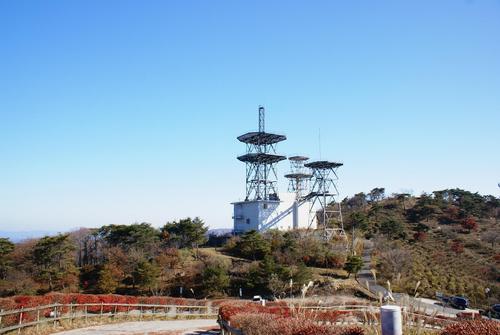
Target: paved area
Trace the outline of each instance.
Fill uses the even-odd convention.
[[[220,333],[214,330],[218,327],[215,319],[209,320],[184,320],[162,321],[127,322],[114,324],[95,326],[56,333],[59,335],[129,335],[149,334],[151,335],[164,334],[205,335],[214,335]]]

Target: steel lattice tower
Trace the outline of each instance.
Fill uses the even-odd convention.
[[[288,192],[295,192],[296,196],[296,201],[300,201],[303,200],[306,190],[308,190],[308,183],[312,176],[308,168],[304,166],[305,162],[310,158],[303,156],[293,156],[289,157],[290,165],[290,173],[285,175],[289,180]]]
[[[276,185],[277,180],[276,163],[287,158],[276,154],[276,144],[282,141],[286,140],[286,136],[269,133],[265,133],[265,112],[264,107],[259,106],[259,132],[250,132],[240,136],[236,139],[246,144],[246,154],[236,158],[246,164],[246,194],[245,201],[262,200],[279,200]]]
[[[343,165],[342,163],[331,162],[327,161],[316,161],[304,165],[312,170],[314,182],[311,188],[311,192],[308,196],[311,200],[311,211],[312,217],[318,216],[318,225],[323,227],[325,238],[328,239],[335,235],[345,236],[342,214],[340,203],[336,199],[339,194],[337,186],[338,176],[336,172],[339,167]]]

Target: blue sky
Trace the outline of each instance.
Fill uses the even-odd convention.
[[[390,192],[409,191],[420,193],[454,186],[499,196],[500,174],[500,0],[359,1],[13,1],[0,1],[0,230],[57,230],[146,221],[158,226],[169,220],[200,215],[211,227],[231,227],[231,202],[244,198],[244,165],[234,158],[245,149],[234,137],[257,127],[257,106],[265,105],[267,130],[287,134],[288,140],[277,148],[285,155],[302,154],[319,159],[318,136],[321,132],[321,158],[345,162],[340,172],[342,197],[381,186]],[[282,176],[289,168],[282,162],[277,169]],[[281,177],[281,189],[286,191],[286,181]]]

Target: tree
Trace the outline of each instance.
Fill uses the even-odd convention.
[[[500,233],[496,231],[489,231],[482,234],[481,239],[486,242],[491,244],[491,247],[494,248],[496,243],[500,238]]]
[[[394,239],[405,238],[406,236],[403,224],[399,221],[393,219],[390,219],[383,221],[380,227],[380,232],[384,234],[389,238]]]
[[[415,206],[407,211],[407,216],[410,221],[414,222],[418,222],[425,219],[427,222],[434,215],[442,212],[441,208],[438,206],[438,202],[430,196],[426,194],[422,194],[415,204]]]
[[[143,251],[146,256],[151,257],[158,251],[159,231],[151,226],[149,223],[136,223],[129,225],[109,225],[101,227],[98,231],[98,235],[111,247],[119,247],[125,251],[128,251],[134,249]]]
[[[150,292],[154,294],[157,288],[161,271],[161,270],[156,263],[147,261],[140,261],[137,265],[133,273],[134,284],[138,285],[141,288],[150,290]]]
[[[5,279],[8,272],[11,268],[11,263],[12,263],[8,256],[11,254],[14,249],[15,245],[7,238],[0,238],[0,279]]]
[[[298,285],[302,285],[307,283],[311,280],[312,276],[312,272],[311,271],[304,263],[300,263],[297,267],[292,267],[292,276],[293,282],[297,284]]]
[[[469,234],[472,230],[476,230],[477,228],[477,223],[475,219],[473,217],[469,216],[462,222],[462,226],[465,230],[466,228]]]
[[[220,264],[213,264],[205,267],[202,275],[202,279],[204,290],[207,294],[212,295],[218,293],[224,293],[230,284],[230,279],[227,272],[227,268]]]
[[[394,246],[388,250],[384,251],[380,253],[380,257],[379,264],[380,272],[388,278],[393,278],[401,274],[405,271],[410,271],[408,270],[411,268],[412,260],[411,252],[402,248],[398,248]]]
[[[368,219],[365,213],[361,212],[354,212],[349,215],[347,222],[346,229],[347,230],[354,227],[355,229],[359,229],[365,232],[368,228]]]
[[[189,218],[183,219],[177,222],[176,221],[167,223],[161,229],[161,234],[162,238],[165,242],[178,248],[196,248],[207,241],[206,232],[207,234],[208,229],[200,218],[197,217],[193,219]]]
[[[286,290],[289,284],[289,282],[284,280],[282,280],[278,274],[274,273],[269,278],[267,286],[270,291],[274,297],[281,297],[285,295],[286,294]]]
[[[242,235],[240,239],[236,244],[236,248],[243,257],[255,260],[263,258],[270,253],[270,246],[268,241],[264,239],[262,235],[257,232],[252,230]]]
[[[77,283],[77,270],[74,264],[74,254],[75,248],[67,234],[60,234],[56,236],[47,236],[42,238],[35,244],[32,255],[39,279],[46,281],[48,285],[49,290],[59,289],[71,286]]]
[[[123,272],[117,267],[113,264],[105,264],[99,273],[99,279],[97,283],[97,287],[99,292],[107,294],[114,293],[120,284],[120,280],[123,276]]]
[[[385,188],[375,188],[371,190],[368,195],[370,199],[370,202],[377,202],[383,199],[385,195]]]
[[[361,209],[365,207],[367,203],[367,197],[363,192],[355,194],[353,197],[345,200],[346,206],[350,209]]]
[[[401,202],[402,204],[403,211],[406,211],[406,207],[405,200],[411,196],[411,194],[407,193],[402,193],[400,194],[396,194],[396,196],[397,200]]]
[[[348,276],[349,278],[352,273],[356,276],[363,266],[363,261],[361,256],[353,255],[347,256],[347,260],[344,266],[344,270],[348,272]]]

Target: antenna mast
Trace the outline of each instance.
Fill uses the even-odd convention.
[[[286,140],[286,136],[275,134],[265,132],[265,112],[264,107],[259,106],[258,110],[259,118],[259,128],[258,132],[251,132],[241,135],[236,139],[246,144],[247,153],[236,158],[246,164],[246,194],[245,201],[262,200],[279,200],[276,184],[277,182],[276,164],[287,157],[276,154],[276,144],[282,141]]]
[[[263,106],[259,106],[258,113],[259,111],[259,131],[260,133],[264,133],[265,131],[265,110]]]

